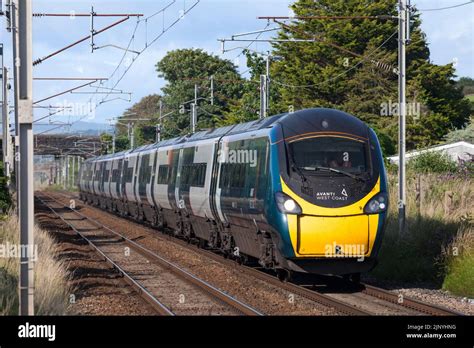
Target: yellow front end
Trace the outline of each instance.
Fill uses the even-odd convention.
[[[288,195],[299,204],[302,210],[302,215],[287,215],[289,232],[294,252],[297,257],[305,258],[324,257],[367,257],[371,255],[378,228],[379,214],[364,214],[364,207],[369,200],[380,191],[380,177],[372,190],[362,199],[345,207],[333,208],[320,207],[303,199],[297,195],[281,180],[283,192]]]

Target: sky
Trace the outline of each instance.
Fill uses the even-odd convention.
[[[36,123],[61,122],[69,123],[80,120],[89,122],[108,123],[146,95],[158,93],[166,82],[157,76],[155,65],[168,51],[180,48],[199,48],[233,61],[239,68],[240,72],[246,72],[245,60],[238,56],[245,43],[227,42],[225,49],[237,48],[222,54],[219,38],[227,38],[234,34],[264,29],[267,21],[258,20],[257,16],[290,16],[290,0],[200,0],[198,4],[183,16],[183,11],[190,8],[197,0],[70,0],[66,1],[52,0],[33,0],[33,13],[67,13],[68,17],[42,17],[33,19],[33,59],[41,58],[88,35],[90,31],[90,19],[86,17],[74,17],[73,14],[90,13],[92,4],[96,13],[140,13],[144,15],[139,22],[132,18],[96,36],[94,40],[96,47],[106,46],[92,52],[89,39],[33,67],[35,77],[99,77],[110,79],[76,91],[81,93],[69,93],[35,104],[46,106],[72,107],[73,116],[65,112]],[[427,36],[432,61],[437,64],[456,63],[456,75],[474,77],[474,4],[441,11],[424,11],[421,16],[423,29]],[[89,81],[49,81],[35,80],[34,85],[34,102],[83,84]],[[411,0],[420,9],[430,9],[444,7],[466,2],[468,0]],[[0,40],[5,46],[5,65],[11,66],[11,37],[3,25],[0,31]],[[98,30],[120,19],[113,17],[95,17],[94,29]],[[35,108],[35,120],[48,115],[49,109]],[[251,48],[258,51],[266,51],[270,47],[265,43],[254,43]],[[90,91],[108,92],[115,85],[115,94],[86,94]],[[164,33],[163,29],[177,20],[176,24]],[[158,11],[170,4],[164,13]],[[105,45],[115,45],[123,48],[118,48]],[[129,52],[123,51],[128,46]]]

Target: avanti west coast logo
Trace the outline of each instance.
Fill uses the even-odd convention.
[[[46,338],[50,341],[55,341],[55,325],[46,325],[48,324],[41,325],[31,324],[27,322],[23,325],[19,325],[18,330],[18,338]]]
[[[335,191],[329,192],[331,191],[316,192],[315,197],[318,200],[330,200],[345,201],[348,199],[348,195],[347,191],[344,187],[338,195]]]

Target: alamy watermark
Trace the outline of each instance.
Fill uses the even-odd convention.
[[[76,103],[70,102],[66,99],[61,102],[54,104],[55,110],[53,115],[64,116],[87,116],[87,120],[91,120],[95,119],[96,104],[91,102],[83,103]]]
[[[380,116],[399,116],[401,107],[400,103],[396,102],[392,102],[392,100],[388,100],[388,102],[384,102],[380,104]],[[411,116],[416,119],[420,117],[421,113],[420,108],[421,110],[421,103],[417,102],[406,103],[406,116]]]
[[[249,164],[253,168],[257,166],[257,158],[258,154],[257,150],[241,149],[236,150],[234,149],[230,149],[225,145],[224,148],[218,151],[218,159],[219,163],[245,164]]]
[[[38,253],[38,245],[34,244],[35,245],[27,245],[15,244],[7,242],[0,244],[0,258],[28,258],[33,261],[37,261]]]
[[[325,244],[325,256],[333,258],[335,257],[356,258],[358,262],[363,262],[365,257],[366,251],[366,246],[363,244],[337,244],[335,241],[331,244]]]

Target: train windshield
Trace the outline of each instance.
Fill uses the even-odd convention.
[[[333,175],[336,173],[349,176],[365,174],[369,171],[369,168],[366,142],[350,138],[336,137],[326,137],[315,137],[298,140],[289,143],[289,147],[294,169],[301,171]]]

